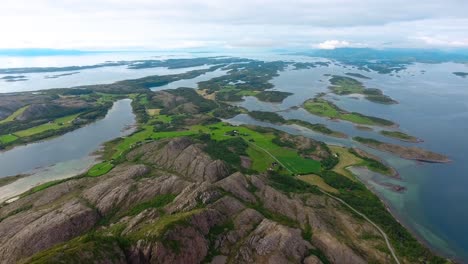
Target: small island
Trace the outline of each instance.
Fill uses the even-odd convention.
[[[54,79],[62,77],[76,74],[81,73],[79,72],[72,72],[70,73],[66,73],[54,75],[47,75],[43,77],[46,79]]]
[[[359,81],[355,79],[348,77],[343,76],[333,75],[331,79],[329,80],[332,85],[329,88],[332,92],[338,95],[342,95],[359,94],[363,95],[368,100],[375,103],[386,104],[397,104],[398,102],[388,96],[383,94],[382,90],[375,88],[365,88],[363,84]]]
[[[287,92],[275,91],[262,91],[255,95],[260,101],[268,102],[279,103],[281,102],[292,94],[292,93]]]
[[[27,76],[21,75],[8,75],[6,76],[0,78],[0,79],[5,81],[6,82],[11,82],[28,81]]]
[[[260,121],[267,122],[275,124],[284,124],[287,122],[286,121],[283,117],[278,114],[273,112],[259,111],[252,111],[248,112],[248,115],[253,118]]]
[[[341,132],[330,129],[324,125],[316,123],[316,124],[309,123],[309,122],[297,119],[291,119],[287,120],[278,114],[273,112],[257,111],[248,112],[248,115],[253,118],[260,121],[267,122],[274,124],[295,125],[307,128],[315,132],[334,137],[341,138],[348,138],[348,136]]]
[[[359,73],[353,73],[347,72],[349,73],[345,73],[346,75],[359,78],[364,79],[371,79],[370,77],[363,75]]]
[[[397,131],[391,131],[383,130],[379,132],[379,133],[384,136],[396,139],[407,142],[415,143],[419,143],[424,141],[418,138],[407,134],[403,132]]]
[[[382,151],[391,153],[400,156],[401,158],[431,163],[447,163],[451,161],[447,156],[419,148],[415,147],[408,147],[387,143],[382,142],[374,139],[368,138],[359,137],[355,137],[352,139],[358,142],[369,147]]]
[[[454,75],[464,78],[468,76],[468,72],[453,72]]]
[[[319,62],[297,62],[293,64],[294,68],[293,70],[297,70],[308,69],[319,67],[328,67],[330,64],[330,62],[323,62],[317,61]]]
[[[374,130],[370,127],[359,125],[354,126],[356,127],[356,129],[363,131],[372,131]]]
[[[303,103],[303,108],[312,114],[336,120],[342,120],[351,122],[359,125],[382,126],[388,126],[386,127],[397,126],[394,122],[384,119],[376,117],[364,115],[356,112],[348,112],[340,108],[331,102],[324,99],[320,95],[312,99],[309,99]]]

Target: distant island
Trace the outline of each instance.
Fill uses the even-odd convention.
[[[368,100],[376,103],[385,104],[397,104],[398,102],[388,96],[383,94],[382,90],[375,88],[365,88],[363,84],[359,81],[355,79],[348,77],[343,76],[333,75],[330,81],[331,85],[329,88],[332,92],[338,95],[342,95],[359,94],[363,95]]]
[[[359,73],[351,73],[347,72],[349,73],[345,73],[346,75],[359,78],[366,79],[371,79],[371,78],[366,76]]]
[[[294,70],[309,69],[319,67],[328,67],[330,64],[330,62],[297,62],[293,64],[294,68]]]
[[[81,72],[72,72],[70,73],[66,73],[54,75],[47,75],[43,77],[46,79],[55,79],[60,77],[72,75],[80,73]]]
[[[209,65],[231,63],[252,61],[248,59],[236,58],[222,58],[209,57],[205,58],[181,59],[155,60],[144,60],[122,61],[107,61],[103,63],[90,65],[76,66],[52,67],[35,67],[13,68],[0,68],[0,74],[14,74],[37,73],[57,72],[76,71],[88,69],[93,69],[105,67],[125,66],[129,69],[141,69],[161,67],[165,67],[171,69],[175,69],[201,66],[205,65]]]
[[[10,75],[2,77],[0,79],[5,81],[6,82],[11,82],[26,81],[28,80],[27,76],[21,75]]]
[[[391,131],[383,130],[379,132],[379,133],[387,137],[394,138],[402,141],[414,143],[418,143],[424,141],[418,138],[407,134],[403,132],[397,131]]]
[[[453,72],[454,75],[465,78],[466,77],[468,76],[468,72]]]

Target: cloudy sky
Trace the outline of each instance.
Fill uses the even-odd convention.
[[[0,0],[0,48],[118,49],[165,49],[215,47],[222,48],[322,48],[329,49],[337,47],[425,47],[448,48],[468,48],[468,0],[283,0],[82,0]]]

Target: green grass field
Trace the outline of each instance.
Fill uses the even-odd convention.
[[[356,181],[355,177],[354,176],[347,168],[354,165],[358,165],[363,163],[363,160],[350,153],[349,152],[346,148],[338,146],[329,146],[331,150],[339,156],[339,162],[333,169],[333,171],[347,177],[352,181]]]
[[[149,103],[148,97],[145,95],[140,95],[139,98],[139,103],[142,105],[148,105]]]
[[[390,121],[366,116],[356,113],[347,112],[339,108],[335,105],[327,100],[321,99],[310,99],[305,101],[303,105],[306,110],[311,113],[315,115],[326,117],[334,119],[339,119],[362,125],[373,125],[377,126],[384,125],[386,126],[394,124]]]
[[[224,86],[221,90],[217,91],[220,93],[233,92],[237,95],[244,96],[254,96],[258,94],[259,92],[260,91],[250,90],[242,90],[235,87],[237,86],[233,86],[229,85],[230,86]]]
[[[92,177],[97,177],[105,174],[111,170],[114,166],[111,162],[106,161],[95,165],[89,170],[87,174]]]
[[[172,117],[167,115],[158,114],[158,115],[153,116],[153,119],[151,120],[155,120],[160,121],[164,123],[168,123],[172,121]]]
[[[0,124],[1,124],[13,121],[25,111],[29,106],[25,106],[17,110],[9,116],[6,118],[2,120],[0,120]]]
[[[4,135],[0,136],[0,143],[6,144],[14,141],[18,139],[18,137],[14,135],[10,134],[8,135]]]
[[[251,169],[261,172],[267,170],[275,160],[270,156],[263,151],[259,149],[252,146],[251,146],[247,149],[247,153],[252,160],[252,165]]]
[[[112,102],[116,100],[116,96],[114,95],[100,93],[101,96],[97,101],[98,104],[104,104],[110,102]]]
[[[240,137],[249,142],[254,144],[254,146],[249,148],[248,152],[254,154],[253,161],[253,168],[262,169],[258,171],[264,171],[265,165],[273,160],[266,152],[264,156],[258,154],[265,150],[267,151],[272,155],[276,157],[285,167],[296,174],[300,174],[311,173],[320,171],[321,167],[320,163],[314,160],[303,158],[294,150],[278,146],[272,142],[274,135],[270,133],[260,133],[252,130],[246,127],[238,126],[233,126],[223,123],[219,123],[209,126],[194,126],[194,131],[202,131],[211,134],[212,139],[217,140],[223,140],[231,138],[233,136],[226,136],[226,132],[237,130]],[[261,147],[255,149],[255,146]],[[249,141],[253,139],[253,143]]]
[[[308,175],[301,175],[297,177],[299,179],[303,181],[312,185],[318,186],[321,189],[328,192],[336,194],[340,192],[339,191],[331,186],[324,182],[323,178],[317,175],[310,174]]]
[[[50,130],[57,130],[61,128],[71,126],[73,120],[80,114],[73,114],[75,115],[71,115],[56,119],[52,122],[41,125],[24,130],[20,131],[14,133],[15,136],[20,137],[25,137],[30,136],[44,132]]]
[[[135,133],[128,137],[125,137],[121,143],[114,147],[114,153],[112,156],[113,159],[119,158],[126,151],[131,148],[131,146],[138,142],[142,142],[148,138],[150,138],[153,132],[153,128],[150,126],[144,126],[142,131]]]
[[[333,76],[330,80],[333,86],[330,86],[330,88],[334,93],[339,95],[356,94],[361,94],[363,93],[365,88],[363,86],[360,82],[354,79],[349,77],[339,76]]]
[[[198,125],[190,127],[190,129],[181,131],[162,131],[164,132],[153,131],[153,127],[148,125],[142,127],[142,130],[130,136],[123,138],[118,144],[110,147],[112,154],[104,157],[107,159],[118,159],[137,143],[150,139],[158,140],[162,139],[196,135],[200,132],[210,134],[213,140],[226,140],[233,137],[225,134],[234,130],[239,131],[239,136],[250,143],[247,153],[253,161],[252,169],[262,172],[267,170],[270,167],[271,163],[275,161],[266,151],[277,158],[284,166],[295,174],[302,174],[318,172],[322,169],[320,162],[314,160],[301,157],[295,150],[281,147],[271,142],[275,136],[270,133],[260,133],[245,127],[232,126],[224,123],[218,123],[207,126]],[[101,163],[92,168],[88,174],[99,175],[108,167]]]

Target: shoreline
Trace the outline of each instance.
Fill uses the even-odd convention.
[[[370,148],[389,153],[398,156],[403,159],[411,160],[429,163],[440,163],[444,164],[453,162],[448,158],[448,156],[417,147],[410,147],[393,144],[379,141],[371,138],[353,137],[352,140]]]
[[[54,135],[36,140],[34,141],[26,142],[15,144],[8,145],[4,148],[0,150],[0,154],[14,149],[17,147],[27,146],[28,145],[47,141],[64,135],[93,124],[105,118],[111,109],[118,100],[114,101],[111,107],[109,107],[105,115],[97,118],[87,123],[80,124],[75,127],[72,126],[67,129],[67,128],[59,130]]]
[[[23,194],[36,187],[46,183],[61,180],[71,179],[75,177],[79,176],[88,171],[91,167],[99,162],[99,156],[95,155],[92,153],[83,158],[94,158],[94,160],[91,164],[75,173],[71,175],[63,177],[60,177],[61,174],[57,174],[56,177],[37,182],[33,185],[30,185],[26,188],[24,188],[19,191],[14,192],[14,194],[4,198],[0,198],[0,205],[14,201]],[[13,184],[19,180],[23,179],[27,179],[29,177],[34,177],[38,173],[46,171],[47,169],[58,164],[53,164],[53,165],[36,169],[36,172],[27,175],[18,179],[17,180],[6,185],[1,186],[0,188],[8,188],[9,185]],[[6,176],[9,177],[16,177],[14,176]]]
[[[6,186],[15,182],[23,178],[30,176],[30,174],[18,174],[20,175],[15,175],[3,177],[0,177],[0,188]]]
[[[450,255],[438,248],[432,246],[430,241],[424,238],[423,236],[419,235],[417,229],[412,226],[405,221],[403,217],[401,217],[397,209],[392,206],[390,201],[389,201],[378,191],[371,185],[367,181],[363,180],[358,176],[356,174],[352,173],[358,180],[366,186],[366,188],[379,198],[380,201],[384,204],[386,209],[398,223],[399,223],[415,237],[418,242],[422,244],[435,254],[436,254],[456,263],[459,263],[460,260],[455,259],[452,255]]]
[[[383,159],[375,155],[368,153],[365,151],[357,147],[353,147],[352,149],[357,153],[362,156],[372,159],[373,159],[381,163],[387,167],[390,171],[389,174],[383,174],[379,172],[376,172],[386,176],[395,179],[401,180],[400,174],[399,173],[395,168],[390,165]],[[368,168],[368,169],[372,171],[372,170]]]

